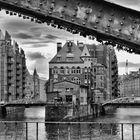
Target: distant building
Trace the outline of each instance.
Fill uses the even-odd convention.
[[[131,72],[130,74],[124,75],[119,78],[119,86],[120,96],[123,97],[128,97],[126,96],[130,97],[128,96],[136,97],[140,97],[140,69],[139,71]]]
[[[40,81],[39,77],[37,73],[37,71],[35,68],[32,76],[29,72],[28,72],[26,76],[26,92],[28,97],[30,98],[30,97],[34,99],[40,99]]]
[[[117,85],[113,82],[115,82],[115,78],[117,78],[117,61],[115,53],[111,47],[110,46],[102,45],[86,45],[82,43],[78,43],[77,45],[72,41],[67,41],[63,47],[61,43],[57,43],[57,53],[52,59],[49,63],[49,92],[53,92],[55,88],[56,83],[61,83],[59,82],[67,81],[75,83],[79,85],[84,85],[88,87],[89,91],[88,98],[92,99],[93,98],[95,102],[107,100],[115,97],[115,93],[114,88],[115,85],[117,89]],[[65,91],[66,91],[66,87],[63,87]]]
[[[25,88],[26,82],[26,74],[27,70],[26,65],[26,60],[24,52],[21,48],[19,51],[19,47],[17,43],[18,42],[13,41],[13,45],[12,42],[11,37],[7,31],[6,31],[4,36],[1,30],[0,31],[0,101],[9,101],[21,99],[25,97],[26,95],[26,86]]]

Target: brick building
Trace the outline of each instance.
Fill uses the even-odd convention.
[[[113,93],[112,92],[113,84],[112,82],[114,78],[114,76],[112,76],[112,70],[116,70],[117,69],[112,69],[113,65],[114,64],[117,68],[117,60],[115,59],[116,63],[112,63],[114,59],[113,60],[112,55],[115,56],[115,52],[111,51],[114,49],[109,46],[103,45],[86,45],[82,43],[78,43],[77,45],[72,41],[67,41],[63,47],[61,43],[57,43],[57,53],[52,59],[49,63],[49,92],[55,91],[54,90],[54,85],[58,82],[62,82],[66,80],[80,85],[85,85],[89,87],[89,92],[88,96],[91,96],[88,98],[94,98],[94,101],[98,102],[99,100],[102,102],[105,100],[112,98]],[[117,74],[117,72],[114,73]]]
[[[13,44],[11,38],[11,37],[7,31],[6,31],[4,36],[1,30],[0,31],[0,101],[8,101],[20,99],[25,97],[26,93],[25,87],[26,81],[26,70],[27,72],[26,63],[25,55],[23,49],[19,49],[17,42],[13,41]]]

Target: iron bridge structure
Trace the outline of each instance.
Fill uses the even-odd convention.
[[[47,0],[0,0],[0,10],[5,10],[7,14],[20,16],[18,17],[23,17],[23,19],[29,19],[33,22],[42,23],[46,23],[51,26],[57,28],[68,31],[74,34],[79,34],[84,37],[88,36],[92,39],[96,38],[99,42],[115,46],[119,50],[124,50],[130,53],[140,54],[140,12],[131,9],[103,0]]]
[[[104,108],[109,107],[116,107],[114,108],[119,107],[140,107],[140,97],[121,97],[123,98],[118,98],[113,100],[109,100],[111,101],[106,102],[103,104],[102,105]]]

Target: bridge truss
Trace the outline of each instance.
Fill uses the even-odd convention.
[[[46,0],[0,0],[0,9],[6,9],[6,13],[12,15],[17,15],[20,17],[22,16],[24,19],[29,18],[33,21],[39,23],[46,23],[56,28],[66,30],[74,34],[80,33],[79,34],[84,37],[88,36],[92,39],[97,38],[97,41],[101,42],[115,46],[120,50],[124,50],[128,52],[133,53],[140,54],[140,12],[127,8],[102,0]]]

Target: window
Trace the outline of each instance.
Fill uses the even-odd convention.
[[[81,71],[80,67],[77,67],[77,74],[80,74],[81,72]]]
[[[80,84],[81,82],[80,78],[77,78],[77,82],[76,83]]]
[[[66,95],[66,102],[72,102],[72,95]]]
[[[75,67],[72,67],[71,73],[74,74],[75,74]]]
[[[80,102],[83,103],[84,101],[84,97],[80,97]]]
[[[61,67],[60,69],[60,73],[63,74],[64,74],[64,67]]]
[[[58,68],[56,67],[54,67],[53,72],[53,74],[58,74]]]
[[[61,57],[57,57],[57,60],[60,61],[61,59]]]

